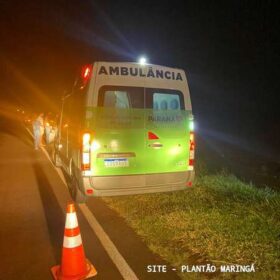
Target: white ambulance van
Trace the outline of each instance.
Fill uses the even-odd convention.
[[[82,69],[80,77],[75,83],[71,92],[63,98],[57,136],[55,140],[53,152],[53,160],[56,165],[62,167],[69,178],[69,189],[73,199],[79,202],[84,202],[88,196],[103,196],[122,195],[183,190],[191,186],[194,179],[194,152],[195,144],[193,126],[193,119],[191,101],[185,72],[179,69],[147,64],[112,62],[96,62],[91,65],[87,65]]]

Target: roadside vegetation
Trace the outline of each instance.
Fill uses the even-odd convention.
[[[280,271],[280,194],[269,189],[261,189],[242,182],[233,175],[223,171],[216,174],[207,174],[206,170],[200,166],[197,179],[194,186],[183,191],[169,193],[151,194],[118,197],[104,198],[108,205],[126,219],[128,223],[143,239],[152,251],[159,255],[179,271],[182,265],[195,265],[212,264],[217,267],[217,273],[178,273],[184,279],[279,279]],[[233,265],[231,264],[248,265],[254,264],[255,273],[220,273],[219,269],[221,265]]]

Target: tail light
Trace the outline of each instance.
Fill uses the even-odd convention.
[[[82,171],[86,171],[91,169],[91,134],[87,132],[83,134],[82,145],[82,162],[81,167]]]
[[[191,119],[190,124],[190,138],[189,155],[189,159],[188,170],[193,170],[194,168],[194,163],[195,147],[195,143],[193,127],[193,122]]]

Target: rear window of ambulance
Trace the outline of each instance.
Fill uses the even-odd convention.
[[[158,89],[146,88],[145,91],[145,98],[146,108],[157,110],[184,110],[184,100],[183,95],[180,91],[167,89]]]
[[[99,90],[98,101],[98,106],[101,107],[124,108],[144,108],[144,89],[140,87],[133,87],[113,86],[104,86]]]
[[[159,89],[147,88],[135,87],[113,86],[104,86],[99,90],[98,101],[98,106],[102,107],[121,108],[132,108],[160,110],[185,110],[183,94],[180,91],[167,89]]]

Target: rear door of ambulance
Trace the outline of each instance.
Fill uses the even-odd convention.
[[[183,92],[180,90],[176,90],[176,85],[172,85],[173,89],[166,88],[168,85],[164,88],[151,88],[152,85],[147,84],[145,91],[146,111],[146,139],[145,143],[146,165],[146,184],[150,186],[179,185],[177,184],[185,185],[186,181],[186,172],[188,167],[189,149],[189,140],[188,119],[189,115],[185,108],[185,100]],[[150,176],[148,175],[158,174],[158,176]]]
[[[144,176],[147,162],[145,156],[145,140],[144,119],[145,115],[144,104],[144,88],[137,84],[137,78],[130,78],[129,83],[125,77],[100,73],[100,63],[95,63],[92,75],[96,75],[94,85],[89,89],[93,94],[89,96],[87,111],[87,126],[93,134],[92,155],[92,168],[93,176],[100,177],[112,177],[112,183],[107,185],[102,185],[102,189],[123,188],[136,188],[145,186],[145,180]],[[114,176],[129,176],[120,184],[116,185]],[[106,68],[110,64],[102,63]]]

